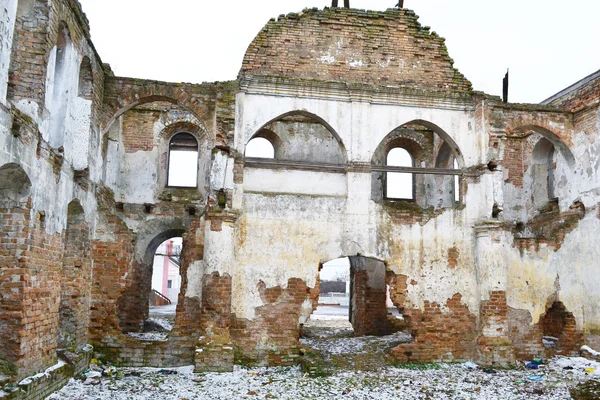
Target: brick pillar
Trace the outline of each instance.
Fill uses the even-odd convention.
[[[379,260],[362,257],[350,257],[351,271],[351,282],[350,319],[353,326],[355,335],[359,336],[372,335],[385,335],[395,331],[387,317],[387,309],[386,304],[387,296],[386,273],[385,264]]]
[[[232,270],[235,264],[233,252],[234,234],[232,222],[236,217],[225,212],[211,215],[210,223],[202,224],[192,231],[196,232],[195,238],[189,237],[195,240],[198,250],[202,250],[203,254],[197,254],[204,260],[201,281],[200,317],[201,327],[200,331],[204,339],[198,343],[198,347],[196,355],[196,371],[232,371],[234,358],[233,344],[231,337],[231,318]]]
[[[480,297],[480,335],[477,340],[477,361],[485,365],[501,365],[514,364],[515,358],[511,341],[508,335],[507,313],[508,309],[506,297],[507,283],[507,267],[503,251],[504,238],[501,221],[487,221],[476,225],[476,264]]]

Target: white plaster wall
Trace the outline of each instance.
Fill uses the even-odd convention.
[[[280,193],[332,196],[346,196],[346,178],[344,174],[309,171],[279,170],[265,169],[246,168],[244,172],[244,192]]]
[[[153,203],[155,194],[159,162],[158,150],[156,149],[149,152],[140,151],[133,153],[125,153],[121,162],[118,185],[120,197],[120,201],[137,204]]]
[[[102,179],[105,185],[112,190],[116,198],[121,198],[122,196],[118,184],[121,161],[125,156],[123,143],[121,139],[122,125],[122,118],[119,118],[112,126],[110,130],[107,134],[108,138],[106,153],[103,168],[103,175]]]
[[[92,104],[92,100],[87,100],[81,97],[75,97],[72,102],[71,113],[68,125],[69,129],[65,146],[66,157],[71,161],[72,165],[75,170],[83,170],[89,166],[90,134]]]
[[[17,6],[17,0],[0,0],[0,103],[7,105],[6,101],[8,82],[8,74],[10,65],[10,61],[12,53],[12,45]]]
[[[305,171],[276,171],[245,168],[244,185],[236,185],[234,204],[240,206],[242,215],[238,228],[238,240],[235,244],[236,268],[233,278],[233,311],[238,318],[254,318],[254,308],[263,305],[256,285],[261,280],[269,287],[287,287],[287,280],[294,277],[303,279],[312,287],[318,274],[318,264],[342,256],[361,255],[386,261],[391,270],[417,282],[409,287],[408,294],[411,306],[422,307],[425,300],[438,302],[442,307],[455,293],[461,293],[472,312],[478,313],[480,298],[477,285],[474,248],[475,240],[473,226],[476,220],[490,217],[493,201],[493,177],[491,173],[471,184],[464,198],[468,205],[464,210],[449,210],[423,224],[405,225],[394,223],[383,205],[372,202],[371,172],[349,172],[345,174],[330,174],[345,189],[340,198],[324,196],[338,190],[329,177],[326,185],[315,177],[317,173]],[[240,93],[237,100],[244,105],[238,108],[235,148],[243,154],[245,143],[265,124],[285,113],[296,110],[309,112],[325,120],[342,139],[349,162],[370,163],[375,150],[388,134],[403,124],[416,120],[425,120],[440,127],[457,143],[467,167],[482,163],[485,152],[479,147],[487,144],[487,140],[473,140],[482,133],[475,131],[474,110],[439,108],[422,108],[365,102],[283,97]],[[448,250],[455,247],[460,255],[456,269],[448,268]],[[290,187],[295,196],[274,193],[287,192]],[[271,193],[268,197],[254,192]]]
[[[600,271],[600,248],[597,244],[600,221],[596,215],[591,214],[582,220],[576,229],[567,235],[563,244],[557,252],[543,243],[538,251],[528,250],[521,256],[518,250],[507,243],[508,281],[509,290],[507,296],[509,306],[518,309],[531,310],[534,323],[538,322],[541,315],[545,313],[549,297],[558,291],[558,300],[563,302],[568,310],[574,314],[578,326],[588,331],[600,329]]]
[[[50,113],[49,124],[46,133],[42,132],[43,138],[47,141],[55,148],[63,146],[68,142],[72,140],[71,136],[74,129],[74,119],[72,114],[73,100],[77,97],[79,81],[78,77],[79,61],[78,52],[72,42],[68,41],[65,48],[63,71],[60,75],[61,81],[55,83],[56,61],[57,46],[53,48],[49,56],[46,81],[46,88],[45,107]],[[72,152],[65,154],[68,161],[72,163]]]
[[[243,102],[244,106],[237,109],[235,149],[243,155],[245,143],[265,124],[290,111],[307,111],[325,120],[340,137],[348,153],[348,161],[370,162],[374,151],[384,138],[396,128],[415,120],[425,120],[438,126],[450,136],[458,145],[468,167],[482,162],[479,146],[483,144],[476,139],[474,108],[467,110],[455,110],[443,108],[428,108],[396,105],[376,104],[367,102],[331,100],[272,96],[261,94],[251,94],[239,93],[236,102]]]

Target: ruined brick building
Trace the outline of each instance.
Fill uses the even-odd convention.
[[[600,89],[600,72],[587,78],[540,104],[505,104],[499,98],[474,91],[470,82],[455,68],[441,37],[420,25],[413,11],[398,8],[380,12],[341,8],[309,9],[268,21],[249,47],[235,82],[180,84],[116,77],[93,48],[87,20],[76,0],[1,0],[0,13],[0,382],[14,382],[55,365],[59,357],[73,360],[38,381],[40,394],[87,362],[86,344],[92,344],[97,355],[118,364],[164,366],[196,364],[197,370],[227,370],[235,362],[259,365],[289,365],[300,360],[299,332],[317,304],[320,264],[339,257],[350,257],[352,268],[352,322],[358,334],[386,333],[386,287],[415,340],[391,351],[397,361],[473,360],[487,364],[505,364],[536,355],[571,354],[600,334]],[[184,238],[181,266],[182,283],[174,329],[165,342],[142,342],[125,334],[141,330],[147,317],[153,253],[161,242],[177,235]],[[169,153],[179,145],[197,153],[197,184],[190,188],[168,186]],[[245,146],[254,138],[268,139],[274,150],[274,158],[245,157]],[[402,199],[390,195],[391,182],[410,185]],[[408,163],[390,163],[390,152],[409,154]],[[542,336],[558,337],[557,348],[545,349]]]

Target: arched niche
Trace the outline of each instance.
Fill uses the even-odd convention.
[[[71,71],[71,54],[73,47],[69,30],[65,22],[61,22],[59,26],[54,57],[54,69],[52,78],[50,82],[51,87],[47,89],[47,93],[51,93],[49,135],[49,144],[54,148],[58,148],[64,145],[65,139],[65,129],[69,106],[69,94],[70,84],[69,80],[74,71]]]
[[[344,145],[340,137],[328,123],[317,115],[304,111],[291,111],[275,118],[263,125],[250,139],[246,141],[245,146],[254,138],[264,138],[270,142],[274,148],[275,159],[280,160],[312,163],[345,164],[347,160],[347,153]]]
[[[549,201],[553,201],[557,199],[555,192],[555,175],[556,171],[555,152],[554,144],[545,138],[541,138],[534,147],[532,154],[531,177],[531,194],[534,208],[539,209],[543,208],[547,205]]]
[[[536,125],[524,125],[511,129],[511,133],[522,133],[526,134],[529,133],[534,132],[538,134],[548,141],[554,146],[555,150],[559,152],[565,161],[567,166],[572,170],[575,166],[576,162],[575,157],[567,144],[555,133],[546,128]]]
[[[60,348],[67,349],[74,351],[79,349],[87,343],[89,328],[89,315],[88,310],[91,292],[91,282],[87,279],[81,279],[82,276],[89,276],[91,272],[91,261],[89,256],[91,249],[90,229],[86,221],[84,208],[79,200],[75,199],[68,204],[67,211],[67,222],[63,255],[63,263],[61,277],[61,295],[59,309],[58,343]]]
[[[8,209],[13,208],[24,208],[31,192],[32,183],[27,174],[20,165],[13,163],[9,163],[0,167],[0,208],[4,208]]]
[[[93,72],[91,62],[89,58],[85,56],[80,63],[79,72],[78,92],[78,96],[87,100],[92,100],[93,96]]]

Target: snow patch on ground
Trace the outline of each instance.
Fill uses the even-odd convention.
[[[61,361],[58,362],[58,363],[50,367],[43,372],[26,378],[20,381],[18,385],[23,386],[29,385],[34,382],[44,377],[49,378],[51,373],[61,368],[65,365],[65,362]]]
[[[139,333],[135,332],[129,332],[128,335],[136,339],[143,341],[166,341],[169,333],[173,328],[173,324],[172,321],[166,318],[152,317],[147,320],[157,325],[163,329],[147,332],[143,332]]]
[[[590,353],[592,355],[598,357],[596,356],[600,356],[600,352],[595,351],[595,350],[588,346],[583,346],[582,348],[581,346],[581,351],[586,351]]]
[[[391,367],[375,372],[342,371],[329,377],[311,378],[301,372],[300,367],[247,369],[238,367],[231,373],[192,374],[193,367],[164,370],[153,368],[120,369],[116,376],[102,378],[97,385],[84,385],[81,380],[72,379],[61,391],[50,396],[48,400],[95,400],[99,399],[126,400],[158,399],[163,400],[195,400],[206,399],[225,400],[249,398],[262,399],[268,398],[287,399],[374,399],[499,400],[528,400],[533,397],[548,400],[570,399],[569,388],[591,379],[583,369],[583,361],[576,359],[559,358],[551,361],[549,366],[532,374],[530,370],[499,370],[493,375],[480,370],[468,370],[457,364],[440,364],[434,369],[423,370]],[[542,379],[539,383],[527,380],[531,376],[538,376]],[[563,370],[564,366],[577,366],[572,370]]]
[[[304,345],[316,350],[324,352],[329,354],[338,355],[346,353],[359,354],[365,354],[370,351],[375,347],[386,347],[395,346],[401,343],[408,343],[412,341],[411,335],[403,332],[394,333],[396,334],[380,337],[372,336],[331,338],[322,341],[323,337],[317,338],[303,338],[299,341]]]

